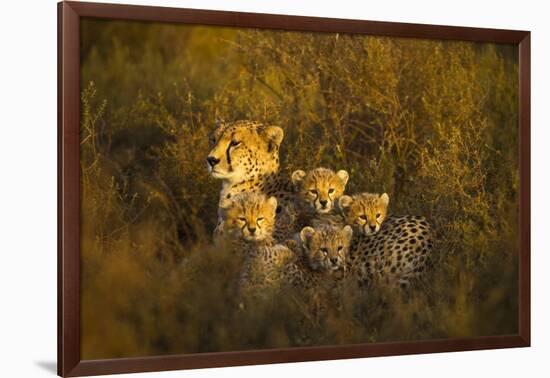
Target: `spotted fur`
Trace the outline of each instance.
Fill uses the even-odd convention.
[[[301,230],[300,235],[305,257],[309,267],[313,271],[329,271],[327,272],[342,270],[346,269],[346,261],[353,232],[351,226],[346,226],[342,228],[331,226],[325,226],[315,229],[311,227],[306,227]]]
[[[302,229],[297,239],[287,241],[287,245],[295,252],[296,257],[291,263],[284,265],[284,283],[298,289],[298,293],[305,297],[309,313],[319,320],[325,318],[329,306],[340,306],[342,294],[345,296],[347,259],[353,231],[350,226],[340,227],[324,225],[316,228],[306,227]]]
[[[422,277],[432,252],[432,246],[430,226],[426,218],[418,216],[387,216],[387,208],[389,201],[387,194],[380,195],[376,194],[363,193],[352,197],[344,196],[339,201],[340,206],[343,210],[347,224],[351,225],[356,231],[350,250],[349,269],[362,283],[380,282],[391,285],[407,286],[412,282]]]
[[[299,234],[298,240],[294,239],[287,241],[287,246],[294,251],[296,258],[293,264],[290,264],[285,267],[285,281],[292,284],[293,286],[308,290],[308,289],[315,290],[326,284],[334,284],[336,280],[344,276],[347,265],[347,259],[353,231],[349,226],[342,227],[328,226],[323,226],[316,228],[308,227],[303,228]]]

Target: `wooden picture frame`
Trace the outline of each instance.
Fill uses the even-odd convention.
[[[76,2],[60,2],[58,6],[58,375],[63,376],[76,376],[260,364],[337,359],[519,347],[530,346],[530,32],[505,30],[336,19],[154,7]],[[80,176],[79,154],[80,96],[80,21],[84,17],[105,19],[132,20],[287,30],[298,31],[354,33],[381,36],[505,43],[519,45],[519,152],[520,180],[519,201],[520,205],[519,304],[519,332],[513,335],[403,342],[243,351],[97,360],[82,360],[80,354]]]

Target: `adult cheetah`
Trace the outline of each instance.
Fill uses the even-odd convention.
[[[211,150],[207,158],[208,168],[212,177],[222,180],[222,187],[219,198],[219,204],[228,199],[240,193],[247,192],[262,193],[269,197],[274,196],[278,202],[276,226],[274,232],[275,240],[285,240],[295,228],[295,214],[292,185],[288,177],[280,172],[279,151],[284,135],[283,129],[277,126],[266,126],[259,123],[248,121],[237,121],[229,123],[219,123],[210,138]],[[219,222],[221,217],[219,213]]]

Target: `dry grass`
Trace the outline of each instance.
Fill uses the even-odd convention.
[[[506,334],[517,332],[517,214],[518,210],[517,111],[517,51],[511,46],[381,38],[345,35],[278,32],[99,21],[83,21],[82,94],[82,355],[83,359],[298,346]],[[207,135],[217,119],[249,119],[282,126],[286,132],[281,153],[282,165],[288,170],[326,166],[350,172],[349,192],[364,191],[389,192],[392,212],[425,215],[433,222],[436,239],[436,258],[424,284],[407,293],[376,288],[365,292],[350,285],[342,295],[343,307],[333,306],[321,317],[306,312],[300,293],[280,293],[241,312],[234,294],[241,259],[224,251],[217,251],[210,244],[220,183],[208,177],[203,161],[208,152]]]

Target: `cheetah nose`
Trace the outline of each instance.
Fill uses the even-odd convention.
[[[247,227],[249,232],[251,233],[249,234],[255,234],[256,230],[256,228],[254,227]]]
[[[375,231],[376,229],[376,225],[369,225],[369,228],[372,230],[370,231]]]
[[[322,207],[326,207],[326,205],[328,201],[326,200],[321,200],[319,201],[322,206]]]
[[[330,260],[332,264],[332,265],[336,265],[338,261],[337,258],[330,258]]]
[[[220,160],[212,156],[208,156],[206,160],[207,160],[208,164],[212,167],[213,167],[220,162]]]

